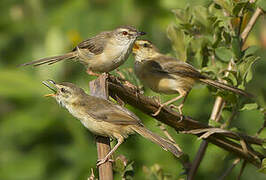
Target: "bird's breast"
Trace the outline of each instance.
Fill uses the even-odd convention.
[[[109,72],[115,69],[124,63],[127,59],[131,51],[131,47],[128,45],[124,46],[120,46],[114,47],[115,46],[109,47],[107,46],[103,52],[103,53],[100,54],[95,56],[94,58],[89,61],[89,69],[93,70],[91,71],[104,72]]]

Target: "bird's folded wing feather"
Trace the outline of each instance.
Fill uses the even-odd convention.
[[[108,32],[103,32],[93,37],[83,41],[82,42],[78,44],[79,45],[72,50],[75,51],[79,48],[79,49],[86,50],[91,53],[95,55],[101,54],[103,51],[107,41],[106,39],[107,39],[111,36],[111,32],[107,31]]]
[[[92,101],[95,102],[97,102],[97,104],[95,103],[94,104],[90,103],[90,109],[87,109],[87,111],[88,115],[94,118],[95,120],[108,122],[113,124],[122,125],[131,125],[135,124],[142,125],[142,124],[139,118],[134,114],[125,108],[122,107],[107,100],[91,96],[90,98],[95,100]],[[92,102],[91,100],[89,101]]]
[[[175,75],[187,77],[196,78],[206,78],[202,74],[191,65],[187,63],[183,62],[171,57],[165,56],[161,57],[159,57],[152,60],[149,60],[145,62],[147,66],[150,66],[151,70],[155,72],[165,73],[169,75]]]

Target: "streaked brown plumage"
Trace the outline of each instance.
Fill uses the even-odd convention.
[[[88,68],[88,72],[94,75],[96,74],[91,72],[98,72],[102,73],[105,72],[109,72],[115,69],[124,63],[127,59],[132,49],[133,44],[137,37],[146,34],[143,32],[137,31],[135,27],[129,26],[121,26],[112,31],[108,31],[102,32],[97,35],[82,42],[70,52],[62,55],[51,57],[44,58],[19,65],[20,66],[34,65],[35,66],[46,64],[50,65],[63,60],[76,59],[86,66]]]
[[[111,102],[107,100],[92,96],[87,95],[82,89],[78,87],[73,84],[67,82],[63,83],[57,84],[50,80],[42,83],[53,90],[56,93],[47,95],[55,98],[57,102],[67,109],[73,116],[80,120],[82,124],[94,134],[113,138],[117,139],[118,143],[116,145],[109,153],[105,158],[99,161],[97,165],[99,165],[107,161],[110,156],[129,135],[136,132],[151,141],[161,146],[163,149],[168,150],[178,157],[181,155],[181,152],[177,149],[175,145],[169,141],[153,133],[146,128],[144,126],[139,118],[133,113],[125,108]],[[51,83],[55,88],[50,87]]]
[[[203,75],[196,69],[191,65],[175,58],[171,57],[161,54],[158,50],[150,41],[144,40],[137,40],[133,48],[133,53],[135,57],[135,72],[137,76],[143,83],[149,87],[154,91],[159,93],[170,94],[174,94],[179,93],[179,96],[167,102],[163,103],[159,109],[152,115],[158,115],[162,107],[170,104],[174,102],[183,97],[184,98],[181,104],[177,107],[181,115],[184,102],[189,92],[192,88],[196,81],[198,81],[220,89],[227,90],[248,97],[252,97],[252,95],[242,90],[232,86],[213,80],[208,77]]]

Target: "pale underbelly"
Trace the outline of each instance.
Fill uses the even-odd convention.
[[[127,57],[123,56],[122,57],[112,58],[114,59],[110,58],[111,59],[103,58],[99,58],[98,60],[92,61],[89,62],[88,67],[90,70],[98,72],[109,72],[115,69],[121,65],[126,61]]]
[[[192,87],[195,81],[193,79],[187,78],[170,79],[168,78],[161,78],[157,80],[146,81],[146,84],[154,91],[160,93],[169,94],[173,94],[180,93],[180,91],[189,91]]]
[[[125,51],[121,49],[120,51],[116,52],[106,52],[95,56],[89,60],[88,61],[88,68],[93,71],[102,73],[105,72],[109,72],[115,69],[121,65],[128,59],[129,53],[131,51]],[[107,53],[108,55],[108,56],[106,55]]]
[[[88,114],[86,114],[84,115],[83,111],[73,111],[74,108],[71,106],[66,106],[66,107],[71,114],[76,118],[90,131],[94,134],[103,136],[115,138],[120,138],[116,135],[122,136],[125,138],[130,134],[134,133],[134,132],[130,126],[131,125],[123,125],[115,124],[111,122],[107,122],[103,120],[96,120],[93,118]]]
[[[117,125],[110,123],[102,121],[96,121],[89,118],[90,119],[82,120],[81,121],[81,122],[87,129],[93,133],[93,134],[98,135],[115,138],[115,134],[119,134],[123,136],[125,138],[129,135],[133,133],[133,130],[129,127],[131,126],[121,125]]]

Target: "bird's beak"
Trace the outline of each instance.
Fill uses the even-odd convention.
[[[138,37],[141,36],[145,35],[146,33],[147,32],[138,31],[137,34]]]
[[[51,94],[43,95],[46,97],[52,97],[56,96],[57,88],[56,87],[56,83],[52,80],[46,80],[48,81],[43,81],[42,84],[43,84],[54,92],[55,93]],[[52,87],[53,86],[55,87]]]
[[[135,43],[134,44],[134,45],[132,49],[132,52],[135,53],[139,50],[140,47]]]

